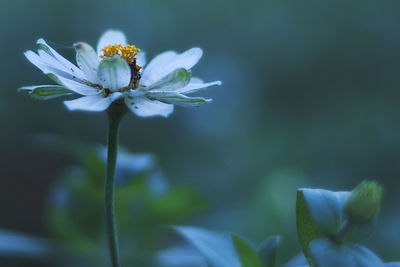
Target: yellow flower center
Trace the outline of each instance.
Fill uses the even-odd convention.
[[[110,45],[106,46],[100,50],[103,52],[102,58],[111,57],[117,55],[123,58],[127,61],[128,64],[132,64],[135,62],[136,58],[141,50],[134,45],[127,45],[123,46],[120,44],[113,44],[115,45]]]

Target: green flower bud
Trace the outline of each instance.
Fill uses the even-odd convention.
[[[383,189],[381,185],[374,181],[363,181],[352,191],[344,207],[344,213],[347,218],[351,223],[358,224],[365,224],[371,222],[378,212],[380,207]]]

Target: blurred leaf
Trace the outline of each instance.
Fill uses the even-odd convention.
[[[124,147],[120,147],[119,149],[117,163],[117,168],[116,166],[118,172],[117,176],[119,176],[126,173],[135,174],[154,168],[156,165],[156,161],[154,155],[149,153],[131,153],[127,151]],[[107,158],[107,150],[105,146],[99,146],[97,150],[100,156],[104,163],[106,162]]]
[[[273,236],[264,240],[260,245],[257,250],[258,255],[262,262],[264,267],[273,267],[277,264],[276,263],[277,250],[281,242],[281,240],[280,236]]]
[[[400,262],[387,262],[389,263],[385,263],[384,266],[387,267],[400,267]]]
[[[121,246],[127,251],[137,251],[134,255],[128,252],[126,258],[146,267],[151,257],[140,256],[140,251],[154,251],[160,243],[166,228],[159,226],[175,224],[204,209],[207,204],[203,196],[191,187],[183,186],[170,187],[168,182],[156,164],[154,157],[150,154],[132,154],[122,149],[119,154],[116,173],[115,204]],[[90,254],[93,258],[88,260],[94,265],[95,257],[93,253],[99,253],[99,249],[105,249],[103,198],[105,166],[104,148],[97,146],[92,147],[58,137],[44,139],[48,141],[48,147],[55,147],[75,159],[79,167],[73,167],[66,170],[55,183],[52,187],[48,206],[47,222],[52,235],[76,254],[83,256]],[[143,260],[148,261],[142,264]]]
[[[301,253],[295,256],[295,257],[285,264],[284,263],[283,267],[308,267],[307,259],[305,257],[303,253]]]
[[[73,250],[82,252],[86,251],[90,251],[96,248],[101,240],[103,228],[103,215],[102,192],[97,192],[98,196],[96,198],[96,189],[91,185],[89,177],[79,169],[72,169],[68,172],[64,173],[63,177],[53,185],[49,199],[49,204],[47,217],[48,221],[48,225],[52,235],[59,240],[65,245]]]
[[[246,211],[246,220],[237,220],[241,222],[241,229],[247,230],[247,232],[256,234],[262,237],[271,236],[279,233],[285,241],[280,246],[283,258],[291,257],[293,253],[298,251],[298,238],[296,228],[290,223],[281,223],[284,222],[294,222],[293,217],[296,211],[296,206],[292,204],[296,202],[296,194],[292,194],[299,188],[308,183],[306,176],[301,170],[293,167],[281,167],[269,172],[262,181],[262,183],[257,183],[256,192],[251,194],[254,198],[251,202],[247,204]],[[252,224],[246,223],[247,220],[252,221]]]
[[[168,267],[185,267],[189,266],[194,267],[194,266],[199,267],[207,267],[208,265],[202,255],[200,255],[196,249],[187,245],[183,246],[178,246],[169,248],[158,252],[155,258],[156,263],[157,261],[157,266]]]
[[[178,227],[174,227],[175,230],[189,241],[192,245],[198,249],[200,253],[204,256],[209,264],[214,267],[241,267],[240,262],[238,258],[230,236],[225,233],[219,233],[206,230],[200,228],[185,226],[180,226]]]
[[[320,237],[329,236],[337,232],[342,222],[342,209],[345,202],[349,195],[349,192],[336,192],[320,189],[299,189],[297,193],[296,208],[296,222],[299,239],[302,248],[305,255],[308,260],[311,260],[309,256],[308,245],[313,239]]]
[[[314,240],[310,243],[310,253],[317,266],[332,267],[342,266],[351,267],[357,267],[361,266],[366,267],[377,267],[384,266],[384,264],[373,252],[366,248],[362,246],[354,244],[340,246],[334,243],[328,239],[323,238]]]
[[[302,192],[300,190],[297,192],[296,209],[296,221],[297,231],[299,239],[300,244],[305,256],[310,263],[311,259],[309,254],[308,247],[309,243],[314,239],[322,236],[317,226],[313,220],[311,216]]]
[[[240,261],[241,265],[241,267],[262,267],[262,265],[260,259],[254,249],[245,241],[238,236],[233,234],[231,235],[234,246]]]
[[[22,257],[33,258],[37,258],[48,257],[52,254],[55,254],[57,250],[57,246],[52,241],[41,238],[34,237],[26,234],[5,230],[0,230],[0,256],[6,256],[22,258]]]
[[[206,206],[204,199],[198,192],[190,188],[180,186],[182,187],[176,187],[171,189],[168,193],[158,197],[154,197],[153,201],[149,202],[148,209],[155,215],[157,215],[158,219],[164,218],[165,224],[170,224],[188,217],[196,213],[200,210],[204,210]]]
[[[342,212],[343,206],[350,194],[349,192],[335,192],[322,189],[299,189],[300,197],[303,197],[307,208],[309,211],[312,219],[315,223],[318,228],[324,235],[328,235],[335,234],[339,228],[342,220]]]
[[[343,241],[344,242],[359,242],[365,239],[370,236],[377,224],[377,218],[374,218],[373,221],[362,225],[352,225],[352,226],[344,236]]]

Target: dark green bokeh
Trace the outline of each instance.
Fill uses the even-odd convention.
[[[398,204],[400,144],[399,102],[400,68],[399,1],[333,1],[225,1],[221,0],[159,1],[55,1],[1,0],[0,5],[0,47],[2,54],[0,79],[3,94],[0,100],[0,175],[0,227],[41,235],[49,233],[44,224],[45,201],[49,185],[69,163],[66,158],[46,152],[33,145],[32,133],[53,133],[76,138],[90,144],[105,143],[106,115],[67,111],[60,100],[41,102],[15,92],[19,86],[52,82],[23,57],[23,51],[35,48],[35,40],[42,37],[73,61],[74,53],[71,44],[76,41],[86,41],[94,45],[102,32],[109,27],[123,30],[131,41],[147,52],[149,58],[167,49],[182,51],[193,46],[201,46],[206,54],[192,72],[207,81],[222,80],[224,85],[204,93],[215,100],[211,103],[198,109],[177,108],[171,118],[140,119],[132,115],[123,120],[121,142],[135,152],[152,152],[158,155],[161,164],[174,184],[191,184],[204,193],[210,201],[211,211],[187,223],[243,234],[258,243],[268,235],[282,234],[285,251],[280,257],[286,260],[301,250],[296,240],[294,214],[296,188],[308,186],[338,190],[351,189],[363,179],[376,179],[385,186],[385,196],[378,230],[371,238],[369,247],[387,261],[396,259],[400,241]]]

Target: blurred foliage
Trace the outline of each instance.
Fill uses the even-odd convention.
[[[340,191],[336,192],[322,189],[299,188],[297,192],[296,207],[296,221],[298,238],[301,245],[303,255],[297,256],[283,266],[290,267],[320,266],[329,267],[343,266],[350,267],[382,267],[387,266],[396,267],[400,266],[400,262],[394,262],[384,263],[375,253],[358,243],[370,235],[372,227],[376,227],[376,217],[380,204],[380,198],[383,189],[377,182],[363,182],[351,192],[347,191]],[[174,228],[186,239],[203,255],[211,267],[269,267],[280,266],[283,264],[275,262],[280,243],[280,237],[278,236],[268,238],[257,248],[250,242],[234,234],[215,232],[199,228],[186,226]],[[371,206],[375,213],[370,213],[367,219],[360,211],[366,212],[366,205]],[[347,208],[350,204],[351,208],[350,214]],[[361,216],[362,220],[353,219]]]
[[[104,199],[105,155],[105,147],[93,147],[55,136],[40,135],[36,138],[42,146],[71,156],[75,155],[76,166],[67,168],[52,186],[48,200],[47,224],[49,229],[48,238],[62,248],[53,261],[58,266],[108,266],[108,251],[105,239],[104,210],[103,203]],[[150,154],[132,154],[123,149],[118,156],[116,188],[116,212],[121,250],[123,260],[128,266],[138,264],[150,265],[157,250],[167,246],[165,243],[168,239],[166,234],[169,230],[167,226],[183,222],[202,211],[207,207],[205,199],[197,191],[190,187],[177,185],[172,187],[167,180],[158,166],[154,157]],[[20,252],[17,256],[28,257],[32,254],[36,255],[34,248],[43,247],[43,251],[49,250],[41,258],[45,256],[52,258],[55,252],[47,246],[43,245],[37,241],[28,243],[21,239],[20,246],[26,246],[28,252]],[[9,251],[0,249],[1,255],[10,256],[15,255],[13,247]],[[10,239],[6,235],[1,235],[6,240],[4,246],[6,250]]]

